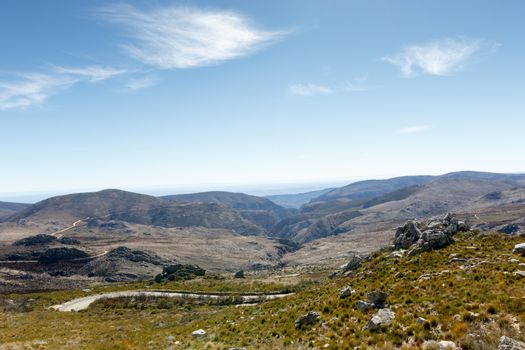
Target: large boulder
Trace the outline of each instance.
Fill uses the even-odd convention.
[[[498,350],[525,350],[525,343],[506,336],[502,336],[500,339],[499,345],[498,346]]]
[[[390,325],[394,321],[395,317],[395,312],[388,308],[383,308],[378,311],[367,323],[363,328],[363,331],[368,330],[373,331],[377,330],[382,327]]]
[[[419,240],[421,236],[421,232],[417,226],[417,222],[413,221],[409,221],[403,226],[397,228],[394,240],[394,245],[396,249],[407,249]]]
[[[316,323],[320,318],[320,314],[315,311],[311,311],[306,314],[299,317],[295,322],[295,326],[296,328],[300,328],[304,325],[308,325]]]

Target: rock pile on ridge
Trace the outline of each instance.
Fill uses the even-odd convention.
[[[462,221],[459,221],[454,215],[449,213],[442,220],[434,220],[426,223],[415,221],[409,221],[404,225],[397,229],[394,240],[394,249],[410,249],[409,255],[425,251],[443,248],[454,242],[453,235],[461,231],[465,232],[470,230],[469,225]]]

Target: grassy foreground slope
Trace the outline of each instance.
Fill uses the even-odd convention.
[[[287,278],[249,276],[245,280],[225,279],[205,279],[149,286],[153,288],[201,291],[265,291],[296,290],[296,295],[251,306],[196,304],[183,300],[160,299],[111,300],[100,302],[85,311],[77,313],[62,313],[46,309],[50,305],[87,294],[81,291],[61,292],[22,296],[36,299],[32,307],[25,309],[4,308],[0,315],[0,345],[0,349],[227,349],[233,347],[245,347],[249,349],[371,349],[422,349],[425,340],[451,340],[464,349],[496,349],[500,335],[508,335],[520,340],[525,326],[525,277],[514,273],[524,268],[525,258],[511,253],[514,245],[524,240],[503,235],[466,233],[456,235],[456,243],[443,249],[409,257],[391,257],[389,252],[378,252],[348,277],[328,279],[326,271],[305,273]],[[355,307],[358,300],[366,300],[366,293],[378,290],[389,292],[388,305],[395,313],[394,323],[375,332],[361,330],[376,310],[360,311]],[[293,321],[309,311],[317,311],[322,316],[316,324],[296,329]],[[88,293],[121,289],[145,289],[143,284],[103,286]],[[339,289],[350,285],[356,292],[343,300],[339,296]],[[193,339],[191,332],[203,328],[208,335]],[[20,295],[3,298],[20,299]]]

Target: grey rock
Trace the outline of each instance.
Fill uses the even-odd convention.
[[[363,328],[363,331],[368,330],[373,331],[377,330],[382,327],[392,324],[395,318],[395,314],[392,310],[388,308],[384,308],[379,310],[367,323]]]
[[[416,320],[416,323],[420,325],[426,322],[426,319],[422,317],[418,317]]]
[[[314,311],[310,311],[305,315],[300,316],[295,322],[295,327],[298,328],[302,327],[304,325],[308,325],[316,323],[320,318],[320,314],[318,312]]]
[[[525,243],[519,243],[514,246],[513,253],[520,254],[523,256],[525,256]]]
[[[458,350],[460,349],[454,342],[450,341],[443,340],[439,341],[432,340],[428,340],[423,343],[423,348],[424,350],[428,349],[432,349],[432,350],[436,349],[443,350]]]
[[[354,292],[354,290],[349,286],[345,286],[347,287],[342,288],[339,293],[340,298],[345,298],[353,294]]]
[[[357,303],[357,309],[360,311],[366,311],[375,307],[375,305],[374,304],[359,300]]]
[[[421,251],[428,251],[445,247],[453,243],[454,241],[450,235],[443,231],[438,229],[434,229],[430,230],[427,230],[422,233],[420,241],[418,241],[419,247]]]
[[[192,337],[198,338],[199,337],[203,337],[207,335],[207,332],[206,331],[202,329],[198,329],[198,330],[192,332]]]
[[[462,221],[458,221],[457,226],[458,231],[465,232],[469,231],[470,229],[470,227],[466,222]]]
[[[395,249],[407,249],[419,240],[421,236],[421,232],[418,227],[416,221],[409,221],[403,226],[397,228],[394,240],[394,245]]]
[[[521,277],[525,277],[525,271],[519,270],[518,271],[514,271],[513,274],[515,276]]]
[[[401,250],[397,250],[390,253],[389,256],[391,258],[401,258],[405,255],[406,251],[407,250],[399,249]]]
[[[502,336],[499,341],[498,350],[525,350],[525,343],[506,336]]]
[[[355,255],[348,263],[342,266],[342,271],[345,272],[349,271],[353,271],[359,268],[363,259],[361,256],[357,255]]]
[[[375,291],[367,294],[367,301],[375,305],[376,306],[374,307],[381,308],[385,307],[385,304],[388,297],[388,294],[384,292],[380,291]]]

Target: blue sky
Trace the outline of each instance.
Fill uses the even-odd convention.
[[[165,188],[197,189],[274,187],[278,184],[337,183],[366,178],[381,178],[410,174],[437,174],[464,169],[503,172],[524,171],[525,89],[524,3],[520,1],[394,1],[390,0],[300,1],[59,1],[19,0],[0,3],[0,145],[3,150],[0,177],[0,200],[31,192],[61,192],[117,188],[155,192]]]

